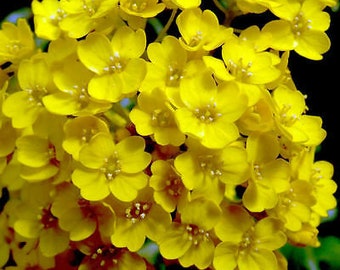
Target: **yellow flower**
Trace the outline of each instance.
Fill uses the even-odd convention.
[[[177,208],[181,208],[186,202],[189,190],[184,187],[182,180],[180,176],[174,168],[172,160],[164,161],[166,160],[157,160],[152,163],[151,168],[152,174],[150,178],[149,184],[154,190],[154,197],[155,201],[163,207],[163,209],[170,213],[174,211]]]
[[[247,161],[247,157],[245,149],[233,144],[227,146],[221,149],[209,149],[204,147],[198,142],[189,138],[186,143],[188,148],[186,152],[182,153],[175,158],[174,166],[181,176],[183,183],[187,189],[192,190],[209,188],[213,188],[216,184],[217,190],[209,195],[207,196],[211,199],[216,197],[215,201],[220,202],[223,197],[225,189],[225,185],[229,187],[244,183],[247,179],[249,175],[249,166]]]
[[[147,64],[147,73],[145,78],[142,83],[141,88],[141,92],[146,91],[150,91],[154,88],[166,89],[168,87],[178,87],[182,78],[184,77],[185,71],[185,67],[188,59],[188,55],[186,50],[181,46],[179,41],[176,37],[168,35],[169,36],[165,36],[161,43],[157,42],[150,43],[147,48],[147,54],[149,61]]]
[[[1,141],[0,148],[0,158],[9,156],[14,150],[15,148],[15,143],[17,136],[17,130],[12,127],[11,122],[8,118],[2,122],[2,126],[0,123],[0,143]],[[1,169],[0,172],[1,174]]]
[[[138,191],[147,185],[148,177],[143,171],[151,161],[151,155],[144,151],[145,143],[142,137],[136,136],[130,136],[115,144],[110,134],[100,132],[93,136],[89,142],[81,148],[79,155],[79,160],[81,163],[74,171],[72,175],[72,180],[75,185],[80,188],[82,196],[86,199],[92,201],[102,200],[112,193],[118,199],[124,201],[130,201],[136,198]]]
[[[84,36],[93,30],[101,26],[97,25],[103,23],[103,19],[107,15],[113,10],[117,7],[118,0],[60,0],[60,8],[67,14],[59,23],[60,28],[66,32],[67,32],[68,36],[74,38],[79,38]]]
[[[53,73],[54,81],[60,91],[49,94],[43,97],[42,101],[48,111],[54,114],[65,115],[89,115],[107,111],[112,105],[108,102],[99,101],[89,96],[87,88],[88,83],[93,76],[93,73],[87,69],[78,61],[68,61],[68,64],[60,70],[57,70]]]
[[[163,3],[158,3],[158,0],[120,0],[119,3],[119,7],[125,12],[130,15],[138,16],[144,18],[149,18],[154,17],[165,9],[165,4]]]
[[[10,237],[10,232],[8,226],[8,219],[6,214],[2,212],[1,211],[0,218],[0,247],[1,245],[0,252],[0,267],[3,267],[7,262],[10,256],[10,243],[7,242],[12,239]]]
[[[180,9],[185,9],[196,8],[200,6],[201,4],[201,0],[163,0],[163,1],[167,6],[169,8],[173,9],[177,7],[182,8]]]
[[[180,96],[184,106],[179,108],[175,112],[175,117],[179,128],[183,133],[199,140],[205,147],[212,148],[222,148],[234,141],[239,137],[239,132],[235,122],[242,114],[246,110],[247,98],[243,95],[235,84],[220,84],[216,86],[215,81],[209,73],[205,73],[194,78],[182,81],[180,88]]]
[[[272,92],[272,98],[274,102],[274,119],[279,132],[289,140],[296,144],[300,143],[306,146],[317,146],[323,141],[326,135],[325,130],[321,128],[322,124],[322,119],[319,117],[305,114],[306,107],[305,102],[305,98],[301,92],[297,90],[289,89],[287,86],[281,85]]]
[[[21,128],[28,127],[35,123],[39,115],[43,113],[46,110],[43,105],[42,98],[55,88],[52,83],[51,73],[45,60],[40,54],[34,56],[30,59],[26,59],[21,62],[18,71],[18,81],[21,89],[16,92],[12,93],[4,100],[2,108],[4,115],[12,119],[12,124],[14,128]]]
[[[137,99],[137,105],[132,110],[129,115],[131,121],[135,124],[138,134],[145,136],[151,135],[156,142],[161,145],[166,145],[170,144],[176,146],[183,144],[185,140],[185,135],[179,130],[175,121],[173,110],[163,90],[156,88],[149,92],[144,92],[140,93]]]
[[[318,239],[318,235],[319,231],[313,226],[308,223],[303,223],[301,229],[297,231],[292,231],[286,230],[286,234],[290,242],[291,243],[296,246],[303,247],[308,246],[315,247],[319,247],[320,243]]]
[[[109,239],[101,239],[98,235],[94,235],[83,241],[79,242],[77,246],[83,257],[78,268],[80,270],[106,269],[115,270],[128,270],[132,269],[141,270],[146,270],[146,264],[143,258],[138,254],[134,252],[131,252],[125,248],[119,248],[113,245],[112,244]]]
[[[279,145],[274,133],[253,133],[247,138],[246,147],[249,162],[252,169],[250,178],[248,182],[248,185],[242,197],[243,203],[246,208],[252,212],[260,212],[266,209],[274,208],[278,202],[279,198],[278,194],[289,189],[290,171],[289,163],[285,160],[279,157]]]
[[[216,270],[232,270],[236,269],[243,270],[251,270],[269,269],[278,270],[278,262],[274,251],[283,246],[286,242],[286,237],[282,230],[282,225],[280,220],[269,217],[256,221],[249,215],[245,209],[237,205],[224,206],[221,220],[215,227],[216,235],[223,241],[217,245],[215,251],[213,264]]]
[[[146,45],[146,37],[145,32],[140,28],[136,32],[126,26],[121,26],[115,33],[110,42],[107,36],[99,33],[92,33],[87,36],[86,39],[80,42],[78,48],[78,53],[80,60],[85,66],[96,74],[89,82],[88,89],[90,96],[97,99],[112,102],[118,102],[124,97],[137,93],[138,88],[146,73],[146,64],[144,60],[139,58],[144,52]]]
[[[92,137],[96,134],[100,132],[109,133],[109,129],[107,125],[104,121],[99,118],[95,116],[79,116],[79,117],[68,119],[65,123],[63,127],[64,131],[64,138],[62,144],[63,147],[66,152],[72,155],[73,159],[78,160],[79,158],[79,152],[82,146],[88,143]]]
[[[275,49],[284,51],[289,50],[293,50],[302,56],[314,60],[322,60],[322,54],[328,51],[330,47],[330,41],[325,31],[329,28],[330,22],[330,17],[328,13],[323,11],[324,7],[324,4],[317,0],[306,0],[302,2],[289,1],[285,0],[281,5],[271,7],[270,10],[281,19],[271,21],[264,26],[263,31],[272,34],[272,41],[270,46]]]
[[[171,225],[167,229],[167,231],[159,241],[159,248],[162,256],[167,259],[178,259],[180,264],[184,267],[188,267],[194,265],[201,269],[206,269],[211,265],[213,258],[215,246],[214,241],[214,235],[212,230],[219,220],[221,212],[219,206],[211,201],[201,197],[188,202],[182,210],[181,208],[181,217],[180,221],[173,221]]]
[[[69,237],[71,241],[79,241],[87,238],[94,234],[97,229],[103,238],[110,237],[114,230],[115,226],[115,215],[111,207],[103,202],[91,202],[86,200],[81,197],[78,189],[73,184],[66,182],[59,188],[51,207],[51,212],[58,220],[60,228],[68,232],[69,232]]]
[[[253,105],[248,107],[247,109],[237,122],[236,122],[241,134],[245,135],[249,135],[253,132],[268,132],[275,129],[275,125],[273,118],[273,110],[271,97],[269,93],[262,91],[260,96],[257,102]]]
[[[56,40],[62,35],[62,31],[59,25],[60,21],[68,15],[65,12],[61,7],[59,0],[45,0],[41,1],[37,0],[32,0],[31,6],[34,17],[33,16],[35,30],[34,31],[37,36],[49,40]]]
[[[69,244],[69,234],[61,229],[58,224],[58,220],[51,212],[51,204],[53,200],[53,195],[56,188],[47,181],[45,182],[25,185],[21,190],[20,201],[16,207],[12,210],[15,214],[14,224],[13,227],[16,232],[22,236],[29,239],[37,239],[39,244],[34,247],[39,249],[44,256],[49,257],[53,257],[67,249]]]
[[[312,210],[316,213],[322,217],[328,217],[328,211],[333,209],[337,206],[337,202],[334,194],[337,189],[337,183],[332,179],[334,170],[333,165],[329,162],[320,160],[315,162],[312,167],[310,180],[314,188],[312,193],[316,199],[316,204],[312,206]]]
[[[59,149],[54,145],[47,139],[36,135],[24,135],[26,136],[19,137],[16,141],[18,160],[22,165],[24,165],[21,169],[21,176],[28,181],[40,181],[48,179],[54,176],[58,173],[59,169],[60,162],[57,158],[60,154],[57,155],[57,150],[62,151],[62,149]]]
[[[293,180],[290,184],[289,190],[280,194],[278,202],[274,209],[267,210],[268,214],[271,216],[277,217],[283,221],[285,228],[292,231],[300,231],[304,223],[310,222],[311,216],[311,207],[316,204],[316,200],[312,193],[313,189],[313,185],[307,181],[301,180]]]
[[[233,32],[231,28],[227,28],[224,26],[220,25],[217,16],[211,11],[207,9],[203,11],[199,8],[190,8],[182,11],[179,15],[176,20],[177,25],[181,35],[180,40],[181,44],[186,50],[191,51],[212,51],[220,46],[230,37]]]
[[[203,58],[205,63],[212,68],[217,78],[223,81],[235,81],[243,92],[247,95],[250,106],[255,104],[259,99],[264,90],[263,85],[271,82],[277,79],[282,72],[273,65],[278,62],[278,58],[272,53],[265,51],[257,51],[258,46],[255,46],[247,36],[244,40],[242,37],[238,38],[235,37],[228,40],[228,42],[222,46],[222,60],[209,56],[204,56]]]
[[[134,252],[139,250],[142,246],[147,238],[151,239],[152,241],[156,241],[165,234],[167,234],[166,228],[171,224],[171,215],[153,200],[153,191],[150,187],[146,187],[138,192],[138,194],[134,200],[130,202],[122,202],[115,199],[109,200],[108,202],[112,207],[116,214],[117,220],[115,230],[111,237],[111,240],[114,245],[121,248],[125,247]]]
[[[20,62],[20,61],[33,55],[35,49],[35,45],[32,32],[30,27],[27,21],[23,18],[19,18],[16,25],[12,23],[8,22],[3,22],[1,26],[0,35],[0,63],[1,65],[7,62],[9,62],[17,68],[17,66]]]

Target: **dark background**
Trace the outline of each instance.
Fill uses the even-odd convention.
[[[313,115],[321,116],[323,120],[323,127],[327,132],[327,136],[321,146],[320,150],[316,155],[316,160],[325,160],[331,162],[334,166],[334,175],[333,179],[339,184],[339,188],[335,194],[340,203],[340,178],[339,172],[340,166],[340,133],[338,125],[340,122],[340,98],[338,98],[340,90],[340,16],[340,12],[333,12],[328,7],[326,10],[331,16],[331,25],[327,32],[331,40],[332,44],[330,50],[324,54],[324,59],[320,61],[314,61],[301,57],[292,51],[289,65],[292,75],[297,87],[303,94],[307,94],[308,97],[306,101],[309,110],[308,114]],[[0,18],[1,20],[12,11],[16,10],[21,7],[30,7],[31,0],[14,0],[10,1],[4,0],[0,0]],[[320,235],[326,235],[335,234],[340,236],[340,218],[339,215],[335,221],[319,225]],[[241,26],[252,25],[257,19],[260,24],[264,20],[256,15],[253,17],[246,17],[235,20],[235,24]]]

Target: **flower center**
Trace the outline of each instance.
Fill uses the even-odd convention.
[[[203,229],[202,229],[195,225],[194,225],[191,224],[186,226],[186,230],[188,235],[189,242],[190,240],[194,245],[198,245],[200,242],[204,241],[208,241],[210,240],[210,236],[209,232],[208,232]]]
[[[54,228],[58,226],[58,219],[51,213],[50,208],[51,210],[51,205],[47,208],[43,208],[42,211],[41,215],[38,216],[38,217],[40,220],[41,224],[42,224],[44,229]]]
[[[257,241],[254,241],[254,237],[253,235],[255,230],[254,227],[251,227],[250,229],[243,234],[242,239],[239,245],[239,252],[242,253],[254,246],[254,243]]]
[[[243,63],[243,59],[241,57],[236,64],[232,59],[229,59],[228,62],[228,67],[230,74],[239,80],[242,81],[247,79],[253,75],[253,73],[249,70],[252,66],[252,62],[250,61],[246,64]]]
[[[261,168],[259,164],[254,164],[253,167],[253,171],[255,179],[260,180],[262,180],[263,179],[261,171]]]
[[[91,254],[90,258],[90,262],[89,262],[92,267],[91,269],[98,269],[104,267],[105,269],[109,269],[116,264],[117,264],[119,256],[120,256],[121,250],[118,249],[112,246],[105,246],[97,248],[95,252]]]
[[[92,128],[91,129],[87,128],[83,128],[81,132],[81,141],[85,143],[89,142],[90,140],[96,132],[96,130]]]
[[[141,12],[145,10],[147,6],[147,1],[143,0],[135,0],[133,1],[129,1],[129,3],[127,5],[128,9],[130,9],[132,11],[137,12]]]
[[[101,169],[101,170],[105,175],[108,181],[110,181],[114,179],[121,171],[121,168],[120,161],[118,158],[118,154],[119,153],[115,152],[114,153],[111,157],[107,158],[104,160],[105,164]]]
[[[206,123],[211,123],[221,116],[221,113],[216,112],[216,103],[212,103],[214,104],[207,104],[205,107],[201,108],[197,108],[194,110],[194,114],[201,122]]]
[[[205,155],[200,155],[198,156],[198,160],[199,164],[202,169],[213,177],[217,177],[222,175],[222,171],[220,169],[222,166],[221,162],[218,162],[218,158],[215,155],[209,154]]]
[[[198,46],[200,42],[201,42],[203,38],[203,34],[202,31],[198,31],[197,30],[196,35],[192,36],[188,44],[188,46],[193,47]]]
[[[83,198],[79,198],[77,202],[78,205],[82,213],[85,218],[95,219],[96,217],[96,215],[93,208],[92,207],[91,202]]]
[[[25,90],[28,95],[28,100],[31,104],[32,103],[37,106],[43,106],[42,99],[47,93],[47,89],[44,87],[39,85],[35,85],[34,89],[27,89]]]
[[[95,1],[92,0],[90,1],[83,0],[83,9],[90,17],[94,15],[96,13],[96,9],[93,4],[94,4]]]
[[[279,116],[280,114],[280,121],[283,125],[288,126],[288,127],[293,125],[298,119],[299,121],[299,116],[298,116],[295,114],[288,114],[288,113],[292,106],[289,104],[284,104],[283,108],[281,110]]]
[[[299,12],[294,18],[292,22],[292,31],[296,36],[300,36],[302,32],[307,30],[311,29],[311,24],[310,26],[311,20],[307,20],[303,17],[303,13],[301,12]]]
[[[123,71],[124,67],[124,65],[121,58],[119,54],[119,52],[114,52],[114,55],[111,55],[109,58],[109,65],[105,67],[104,66],[104,71],[110,73],[119,73]]]
[[[180,80],[183,78],[182,71],[181,69],[173,67],[174,66],[169,66],[168,69],[166,85],[170,87],[178,87],[180,83]]]
[[[129,207],[125,210],[125,217],[131,220],[132,223],[136,223],[138,221],[145,219],[150,210],[152,206],[153,205],[149,202],[135,202]]]
[[[184,188],[184,186],[180,178],[176,175],[170,175],[168,180],[166,182],[166,189],[168,194],[174,197],[176,197],[180,196]]]
[[[168,127],[171,121],[171,114],[169,111],[160,109],[157,109],[152,112],[151,121],[151,122],[153,126],[164,127]]]

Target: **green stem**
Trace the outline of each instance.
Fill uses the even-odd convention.
[[[214,3],[216,7],[224,13],[226,13],[226,8],[218,1],[220,0],[213,0]]]
[[[176,8],[174,9],[173,9],[169,19],[165,26],[163,28],[159,33],[155,41],[156,42],[160,42],[165,36],[170,27],[174,20],[176,16],[177,11],[178,9]]]

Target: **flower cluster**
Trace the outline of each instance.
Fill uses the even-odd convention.
[[[315,159],[316,149],[326,137],[321,118],[307,113],[306,97],[295,85],[289,70],[289,55],[292,51],[311,60],[320,60],[331,46],[326,32],[331,20],[325,9],[337,5],[336,0],[245,0],[223,1],[177,0],[33,0],[31,7],[33,18],[32,24],[22,17],[15,22],[2,22],[0,33],[0,186],[7,201],[0,213],[0,265],[9,269],[151,269],[155,267],[141,252],[146,243],[154,243],[164,264],[174,264],[201,269],[232,270],[287,269],[287,261],[279,249],[288,243],[298,246],[319,246],[317,226],[336,205],[332,163]],[[268,12],[273,17],[262,27],[254,25],[239,30],[231,26],[235,17]],[[44,40],[47,47],[39,47],[37,40]]]

